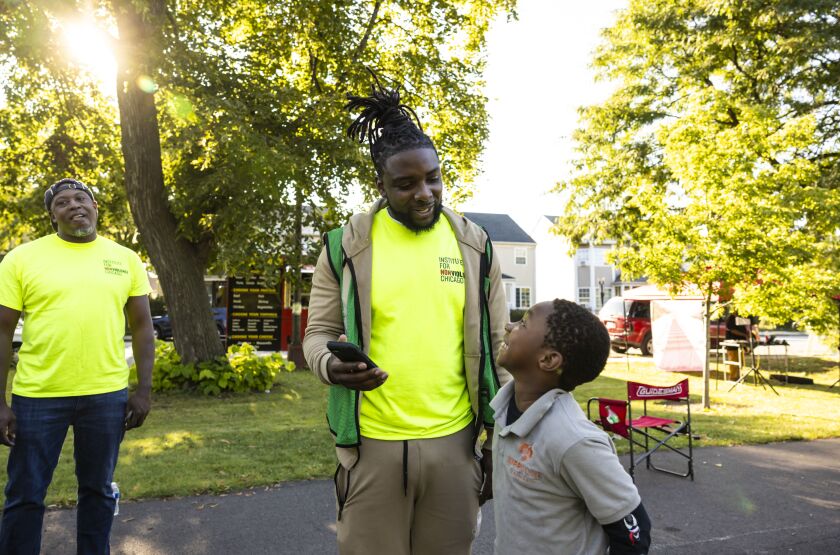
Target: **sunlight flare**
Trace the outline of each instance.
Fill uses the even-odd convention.
[[[71,61],[88,71],[101,83],[108,85],[114,83],[117,70],[117,64],[112,45],[113,39],[93,22],[83,20],[65,23],[62,27],[62,37],[66,52]]]

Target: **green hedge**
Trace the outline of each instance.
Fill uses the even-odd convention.
[[[271,389],[278,374],[285,371],[293,371],[295,367],[294,363],[288,361],[279,353],[263,356],[257,355],[251,344],[233,345],[228,348],[227,354],[216,359],[195,364],[182,364],[179,356],[172,343],[156,340],[156,353],[152,381],[152,390],[158,392],[180,389],[197,391],[207,395],[216,395],[223,392],[267,391]],[[132,366],[132,378],[136,381],[136,368]]]

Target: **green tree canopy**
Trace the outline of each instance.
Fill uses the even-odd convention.
[[[202,295],[183,293],[201,288],[201,277],[207,269],[230,274],[255,270],[274,276],[292,251],[294,212],[298,193],[318,210],[309,212],[312,223],[342,219],[343,201],[351,184],[373,184],[373,172],[365,151],[343,135],[350,118],[343,108],[346,92],[362,93],[372,82],[364,67],[374,69],[386,82],[403,84],[405,101],[415,107],[442,155],[451,200],[467,195],[488,125],[482,79],[484,38],[490,21],[501,11],[512,9],[516,0],[326,1],[322,0],[262,1],[188,0],[176,3],[161,0],[33,1],[0,0],[0,70],[19,77],[5,82],[6,105],[2,125],[7,137],[33,136],[20,123],[43,124],[45,115],[70,122],[79,115],[58,100],[56,81],[85,107],[84,118],[101,122],[96,129],[86,122],[97,151],[75,130],[73,151],[79,157],[112,154],[119,143],[124,166],[109,158],[110,174],[93,163],[62,168],[47,155],[46,141],[29,142],[29,147],[0,142],[0,157],[19,168],[4,180],[18,198],[35,199],[50,175],[74,170],[119,201],[127,198],[142,241],[160,277],[180,340],[175,341],[183,360],[207,359],[221,352],[210,340],[215,333],[207,307],[199,307]],[[62,60],[62,39],[55,26],[85,13],[113,34],[119,67],[117,79],[119,126],[114,125],[116,111],[79,72]],[[21,164],[18,152],[35,152],[44,163]],[[10,228],[18,238],[32,229]],[[126,193],[117,193],[115,185],[124,180]],[[27,81],[44,83],[26,92]]]
[[[615,238],[619,243],[612,256],[627,276],[646,276],[655,283],[679,286],[694,285],[709,293],[731,294],[736,309],[777,321],[794,320],[823,332],[837,326],[837,310],[829,298],[840,291],[840,30],[838,3],[830,0],[634,0],[605,34],[605,42],[596,54],[595,64],[602,78],[615,81],[617,89],[605,103],[582,109],[575,174],[557,187],[571,199],[557,229],[574,241]]]
[[[0,169],[0,252],[4,252],[23,241],[52,231],[43,203],[43,193],[48,186],[62,177],[76,177],[92,184],[101,210],[99,226],[102,232],[129,246],[138,247],[136,232],[131,222],[122,181],[122,162],[120,158],[116,108],[104,98],[90,74],[83,68],[73,67],[69,59],[45,50],[44,29],[23,29],[7,24],[10,7],[0,3]],[[23,55],[12,56],[10,46],[14,41]]]

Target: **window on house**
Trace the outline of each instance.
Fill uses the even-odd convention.
[[[578,288],[578,304],[579,304],[588,308],[590,305],[591,300],[590,293],[590,288],[586,287],[587,288]]]
[[[531,292],[529,287],[516,287],[516,308],[523,309],[530,308],[531,304]]]
[[[515,260],[515,264],[519,265],[523,265],[527,264],[527,250],[524,248],[515,248],[514,250]]]

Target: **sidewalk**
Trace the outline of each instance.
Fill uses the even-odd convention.
[[[836,439],[726,448],[702,448],[695,450],[696,482],[640,469],[636,481],[654,525],[652,554],[811,554],[836,553],[840,540],[840,440]],[[121,514],[115,518],[112,540],[112,553],[137,555],[248,554],[336,554],[333,487],[329,479],[285,484],[226,495],[121,503]],[[42,553],[54,555],[75,553],[75,510],[65,509],[47,512]],[[473,553],[491,554],[494,533],[492,502],[483,511],[483,525]]]

